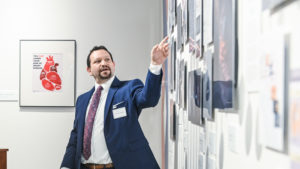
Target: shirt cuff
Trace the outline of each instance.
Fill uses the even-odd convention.
[[[150,72],[156,75],[160,75],[161,71],[162,65],[154,65],[150,63],[150,67],[149,68]]]
[[[70,168],[64,167],[60,168],[63,169],[68,169]]]

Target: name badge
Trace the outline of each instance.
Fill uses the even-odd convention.
[[[117,107],[118,106],[125,102],[126,101],[122,101],[118,103],[114,105],[113,104],[113,109],[116,109]]]
[[[114,109],[113,112],[113,118],[116,119],[123,117],[126,117],[127,115],[125,107],[121,107],[123,108]]]

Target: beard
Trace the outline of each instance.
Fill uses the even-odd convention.
[[[99,78],[103,80],[105,80],[111,78],[112,75],[110,67],[105,67],[101,69],[100,68],[99,74]]]

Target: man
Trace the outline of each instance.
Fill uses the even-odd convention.
[[[61,167],[63,169],[98,169],[102,168],[119,169],[159,169],[158,165],[139,124],[138,119],[142,109],[155,106],[159,102],[162,75],[161,66],[169,54],[169,49],[166,36],[159,44],[154,46],[151,52],[151,62],[146,81],[144,86],[140,80],[136,79],[129,81],[120,81],[114,76],[115,68],[115,63],[110,52],[104,46],[94,47],[88,56],[87,61],[87,71],[95,80],[95,86],[90,91],[79,96],[76,103],[76,110],[74,124],[66,150]]]

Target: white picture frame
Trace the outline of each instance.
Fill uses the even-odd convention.
[[[20,68],[19,79],[19,107],[25,107],[47,106],[52,107],[75,107],[75,81],[76,49],[76,40],[20,40],[19,46],[20,48],[20,59],[19,64]]]

